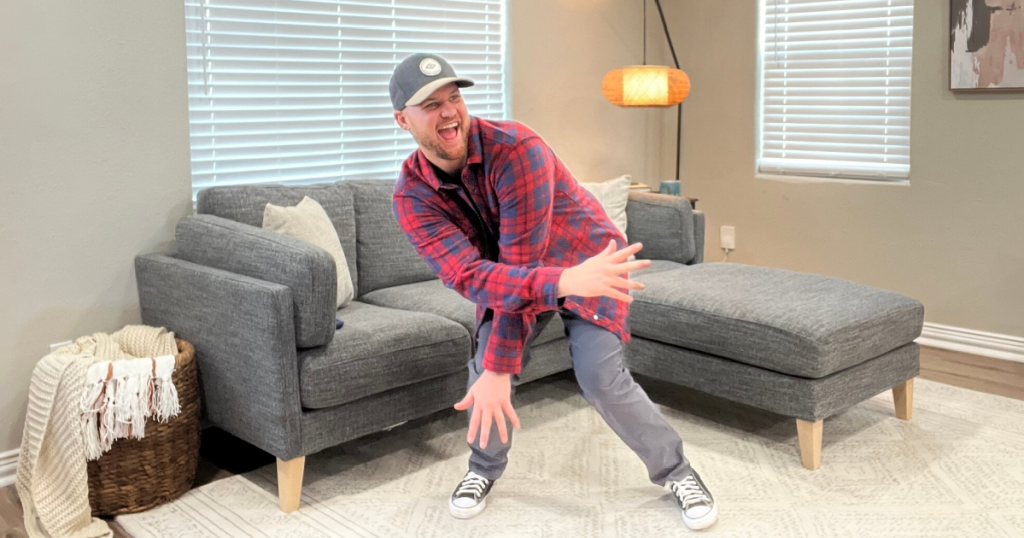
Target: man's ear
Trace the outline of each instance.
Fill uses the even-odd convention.
[[[403,111],[394,111],[394,118],[401,128],[408,131],[410,128],[407,120],[404,116]]]

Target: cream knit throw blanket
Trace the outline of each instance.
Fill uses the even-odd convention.
[[[173,334],[162,328],[129,325],[112,334],[98,333],[80,338],[42,358],[35,368],[30,385],[28,406],[18,466],[16,487],[23,506],[25,526],[30,538],[107,538],[113,535],[105,521],[91,517],[88,493],[87,459],[97,459],[116,438],[143,435],[137,422],[153,414],[164,420],[177,413],[178,403],[170,377],[177,348]]]

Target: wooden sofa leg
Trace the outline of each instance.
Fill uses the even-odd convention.
[[[796,419],[802,465],[809,470],[815,470],[819,468],[821,460],[822,434],[823,421],[812,422]]]
[[[277,466],[279,501],[280,510],[286,513],[294,512],[298,509],[300,500],[304,469],[305,457],[303,456],[287,461],[277,458]]]
[[[911,420],[912,416],[913,392],[913,385],[914,377],[892,388],[895,405],[895,413],[898,418],[904,420]]]

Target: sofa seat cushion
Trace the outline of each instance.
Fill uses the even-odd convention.
[[[385,308],[354,301],[337,313],[344,323],[328,345],[299,351],[299,381],[302,407],[313,409],[335,406],[385,391],[462,370],[471,356],[469,334],[462,325],[434,314]]]
[[[435,314],[457,322],[467,329],[470,335],[475,335],[475,304],[444,285],[442,281],[436,279],[430,281],[401,285],[377,290],[360,297],[360,301],[383,307]],[[535,346],[565,337],[565,329],[560,316],[556,314],[535,340],[533,344]]]
[[[923,324],[923,304],[904,295],[842,279],[773,268],[733,263],[706,263],[634,277],[647,287],[635,292],[631,310],[631,332],[636,336],[708,353],[782,373],[809,378],[820,378],[858,364],[904,345],[920,336]]]

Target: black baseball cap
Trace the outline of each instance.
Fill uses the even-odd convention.
[[[457,76],[451,65],[439,55],[426,53],[418,53],[405,58],[394,70],[389,85],[391,101],[395,110],[401,110],[406,106],[419,104],[440,87],[453,82],[460,88],[472,86],[476,84],[470,79]]]

